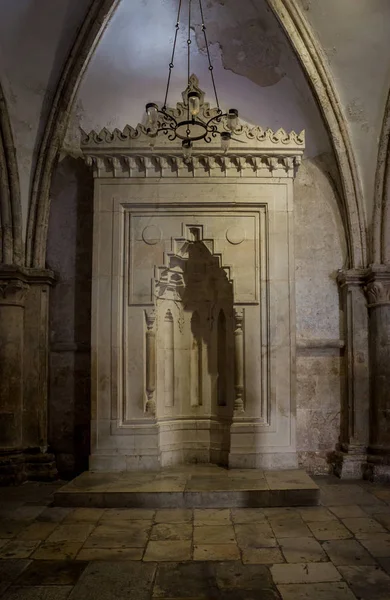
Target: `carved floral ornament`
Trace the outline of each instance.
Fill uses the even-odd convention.
[[[390,281],[373,281],[367,284],[366,290],[368,305],[369,308],[373,308],[377,306],[390,305]]]
[[[282,128],[277,131],[241,124],[235,132],[228,150],[222,151],[219,142],[213,138],[208,142],[199,142],[190,156],[183,156],[181,145],[173,143],[167,136],[150,137],[147,126],[139,123],[135,129],[128,125],[121,131],[115,128],[112,132],[104,128],[99,133],[92,131],[88,134],[82,131],[81,148],[88,165],[93,168],[95,177],[139,177],[186,177],[218,175],[222,176],[269,177],[294,177],[300,164],[305,147],[305,133],[287,132]],[[213,117],[217,110],[204,101],[204,92],[198,88],[200,99],[200,116],[206,119]],[[187,109],[184,102],[178,102],[175,109],[166,109],[178,119]],[[227,130],[227,125],[222,121],[216,121],[216,126],[220,134]],[[193,74],[190,85],[197,87],[197,78]]]

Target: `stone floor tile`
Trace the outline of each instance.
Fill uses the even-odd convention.
[[[193,513],[192,509],[161,509],[156,511],[155,520],[156,523],[174,523],[189,522],[193,520]]]
[[[215,575],[218,588],[224,592],[228,590],[233,590],[236,592],[241,589],[247,591],[256,591],[259,598],[267,597],[267,591],[273,590],[277,592],[268,568],[261,565],[243,565],[239,562],[233,563],[222,562],[215,565]],[[273,597],[278,598],[275,594]]]
[[[373,487],[372,493],[379,499],[384,502],[388,504],[390,504],[390,490],[385,488],[386,489],[381,489],[377,490]]]
[[[346,484],[344,485],[330,485],[321,488],[321,493],[320,497],[321,505],[331,507],[329,506],[351,505],[351,499],[353,499],[354,504],[363,505],[384,504],[376,495],[370,493],[358,485],[354,484]]]
[[[326,552],[331,560],[336,566],[357,565],[371,565],[375,564],[375,560],[372,557],[363,547],[358,541],[351,539],[344,540],[336,540],[328,541],[323,544],[323,548]]]
[[[271,564],[284,563],[285,560],[280,549],[278,548],[261,548],[243,547],[242,549],[241,547],[242,559],[243,564]]]
[[[39,546],[31,556],[35,560],[70,560],[74,559],[82,546],[82,542],[48,542],[46,541]]]
[[[390,557],[390,534],[377,534],[358,539],[359,541],[368,551],[371,554],[375,557]]]
[[[124,484],[121,485],[117,484],[115,486],[110,487],[110,491],[115,492],[130,491],[135,492],[177,492],[182,493],[185,491],[186,481],[181,479],[172,479],[160,480],[156,480],[152,482],[148,483],[140,483],[135,485],[129,484],[128,485]]]
[[[54,530],[58,525],[57,523],[37,521],[33,523],[19,533],[17,537],[18,540],[46,540],[47,538]]]
[[[214,525],[231,524],[231,520],[230,509],[194,509],[194,525],[206,525],[210,524]]]
[[[349,530],[353,532],[356,536],[361,534],[382,533],[387,533],[384,527],[374,519],[368,517],[358,518],[351,517],[343,519],[343,523]]]
[[[236,542],[233,526],[229,525],[202,525],[194,527],[194,544],[198,545],[207,544],[228,544]]]
[[[361,506],[362,510],[366,513],[366,517],[368,515],[375,517],[376,519],[378,515],[390,514],[390,506],[386,504],[382,504],[384,505],[365,505]]]
[[[62,523],[66,524],[74,522],[82,522],[97,523],[104,513],[104,509],[94,508],[77,508],[67,515]]]
[[[30,557],[30,556],[39,545],[40,541],[12,540],[2,548],[0,550],[0,559],[25,559]]]
[[[182,598],[193,599],[210,599],[219,598],[218,593],[215,576],[215,564],[211,562],[196,562],[183,563],[175,564],[176,563],[158,564],[153,593],[153,598],[176,599]]]
[[[283,600],[356,600],[355,596],[345,583],[340,582],[336,583],[324,583],[302,584],[297,584],[281,585],[277,586]]]
[[[312,533],[302,519],[295,517],[291,518],[287,518],[276,519],[272,517],[268,518],[274,533],[277,538],[294,538],[311,537]]]
[[[381,558],[378,558],[377,560],[379,564],[385,572],[389,575],[390,575],[390,557],[385,557]]]
[[[232,543],[230,544],[217,544],[195,545],[194,550],[193,559],[201,561],[223,561],[240,560],[240,552],[238,546]]]
[[[318,487],[316,483],[309,476],[304,470],[283,470],[281,471],[265,471],[264,473],[267,484],[271,490],[278,489],[286,490],[291,489],[317,489]]]
[[[15,537],[24,529],[28,527],[31,523],[28,521],[15,521],[8,519],[0,521],[0,539],[11,539]]]
[[[8,582],[12,582],[18,578],[23,572],[31,563],[31,560],[19,559],[14,560],[12,559],[5,560],[0,560],[0,583]]]
[[[241,548],[246,547],[254,547],[252,548],[261,547],[274,547],[277,545],[274,533],[268,523],[246,523],[244,524],[236,524],[234,527],[238,544]]]
[[[341,519],[350,518],[367,517],[367,513],[363,509],[363,508],[355,504],[356,505],[351,505],[333,506],[328,509],[337,517]]]
[[[48,535],[47,542],[60,542],[64,541],[75,542],[84,542],[92,532],[95,526],[90,523],[86,523],[81,522],[77,523],[66,523],[58,525],[52,534]]]
[[[107,561],[124,560],[142,560],[144,552],[144,547],[140,548],[81,548],[76,557],[76,561],[84,561],[103,560]]]
[[[90,563],[71,593],[69,600],[129,600],[135,598],[138,600],[149,600],[151,593],[156,567],[157,566],[134,561],[98,561]]]
[[[232,469],[227,471],[227,477],[230,479],[245,479],[249,480],[254,479],[258,480],[259,479],[265,479],[264,471],[256,469],[240,469]]]
[[[351,532],[341,523],[338,521],[329,521],[325,522],[313,522],[307,523],[314,536],[319,540],[324,541],[329,540],[344,539],[351,538],[352,536]]]
[[[74,511],[74,508],[62,507],[49,507],[42,511],[37,518],[38,521],[43,521],[54,522],[58,523],[64,520],[70,513]]]
[[[17,580],[17,586],[37,586],[60,585],[69,585],[74,586],[87,566],[88,563],[84,561],[63,561],[41,560],[36,560],[31,563]]]
[[[177,541],[184,540],[191,540],[192,536],[193,528],[192,523],[157,523],[159,524],[153,525],[150,536],[150,540],[154,541],[173,540]]]
[[[190,540],[180,541],[150,541],[147,545],[143,560],[146,561],[154,561],[158,562],[169,561],[189,561],[192,557],[192,544]]]
[[[24,505],[19,507],[12,511],[12,515],[9,516],[14,520],[31,521],[37,518],[47,507],[44,505]]]
[[[2,597],[5,592],[11,585],[11,583],[9,582],[0,582],[0,597]]]
[[[10,587],[2,597],[2,600],[66,600],[69,596],[72,590],[72,586],[49,586],[45,587]]]
[[[318,507],[305,507],[298,509],[298,511],[302,519],[306,522],[311,522],[330,521],[335,520],[335,517],[330,510],[324,507],[316,506]]]
[[[382,570],[378,567],[372,566],[340,566],[339,570],[343,577],[349,585],[356,597],[360,599],[375,600],[389,600],[390,594],[390,577]]]
[[[231,510],[231,515],[233,522],[238,524],[243,523],[256,523],[258,522],[262,523],[266,522],[266,516],[261,508],[256,508],[252,509],[248,508],[239,508]]]
[[[341,580],[340,574],[333,564],[329,562],[320,562],[318,563],[279,564],[271,566],[271,573],[275,583],[280,584],[304,583],[333,582]]]
[[[380,514],[374,514],[373,516],[375,519],[377,521],[385,528],[390,531],[390,513],[388,514],[378,513]]]
[[[148,541],[151,525],[149,521],[107,521],[98,524],[86,541],[84,545],[85,548],[107,548],[144,547]]]
[[[206,600],[214,600],[214,598],[220,600],[280,600],[280,596],[275,586],[272,588],[264,588],[260,593],[256,590],[227,589],[222,591],[216,596],[208,596]],[[194,600],[192,599],[185,599],[188,600]]]
[[[307,537],[303,538],[285,538],[278,540],[284,555],[288,563],[298,563],[321,562],[328,560],[326,555],[318,541],[317,541],[312,537]]]
[[[152,509],[125,509],[105,509],[101,518],[101,522],[110,520],[119,521],[123,520],[140,521],[151,521],[154,517],[156,511]]]
[[[275,517],[280,518],[285,517],[287,518],[295,516],[296,517],[300,517],[300,514],[298,508],[284,507],[266,507],[262,509],[267,518]]]

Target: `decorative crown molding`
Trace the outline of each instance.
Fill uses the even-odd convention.
[[[139,124],[134,128],[128,125],[122,130],[116,129],[110,131],[104,127],[99,133],[93,130],[89,133],[81,131],[81,149],[89,166],[93,167],[95,177],[169,177],[180,176],[185,177],[218,175],[227,176],[253,176],[294,177],[301,160],[305,147],[305,133],[287,132],[283,129],[276,131],[243,125],[233,134],[229,151],[224,154],[220,147],[220,133],[229,130],[223,117],[216,125],[218,134],[211,136],[208,143],[204,141],[195,143],[191,159],[183,158],[181,145],[171,140],[172,131],[168,128],[157,136],[151,136],[144,124]],[[186,98],[188,91],[197,91],[200,95],[200,119],[206,121],[218,115],[217,108],[211,108],[208,102],[204,102],[204,92],[199,88],[196,76],[192,75],[189,86],[183,93],[183,101],[176,104],[176,108],[167,108],[167,112],[178,120],[186,118],[187,112]]]

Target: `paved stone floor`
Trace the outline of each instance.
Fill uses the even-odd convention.
[[[89,600],[160,599],[215,600],[390,600],[390,488],[363,482],[341,482],[333,477],[315,478],[321,490],[321,506],[306,508],[206,509],[127,509],[67,508],[50,506],[54,492],[61,484],[26,484],[19,488],[0,488],[0,600]]]

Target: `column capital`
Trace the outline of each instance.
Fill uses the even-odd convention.
[[[41,284],[52,285],[55,279],[52,271],[44,269],[31,269],[15,265],[0,264],[0,306],[24,306],[27,293],[30,285]]]
[[[0,282],[8,280],[19,280],[27,284],[33,284],[35,283],[52,285],[56,279],[54,272],[49,269],[45,269],[29,268],[17,265],[0,263]]]
[[[347,286],[364,286],[369,273],[369,269],[339,269],[337,276],[337,281],[340,287]]]
[[[19,306],[23,307],[27,292],[30,286],[21,280],[16,278],[11,278],[2,280],[0,277],[0,306]]]
[[[374,308],[380,306],[390,306],[390,267],[387,265],[371,265],[368,273],[366,277],[366,291],[368,304],[368,308]]]

